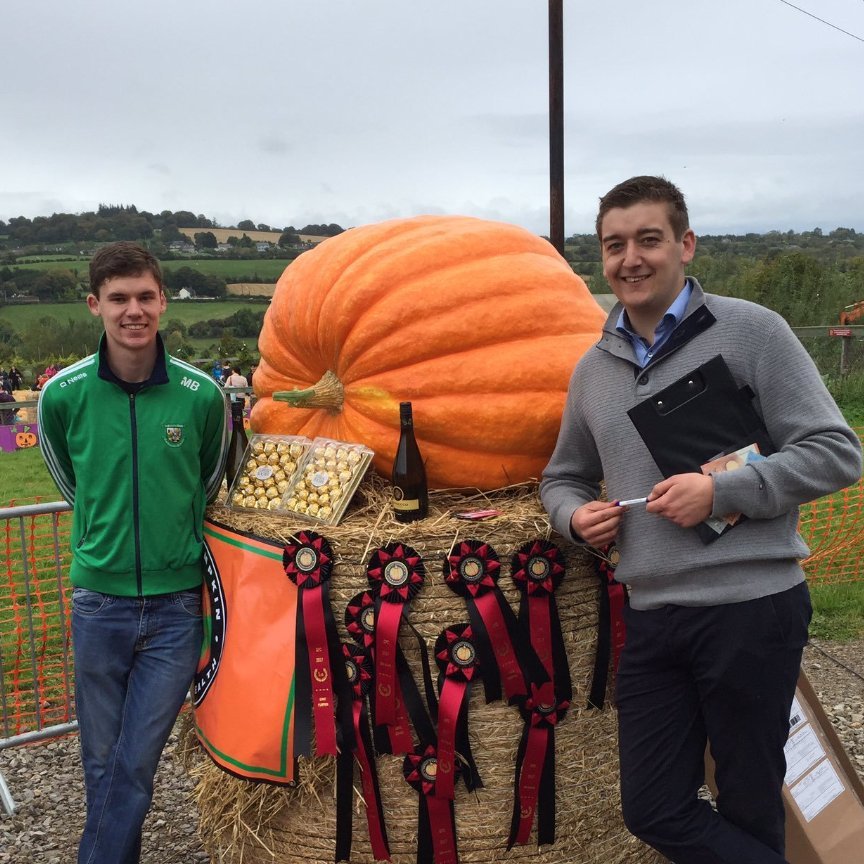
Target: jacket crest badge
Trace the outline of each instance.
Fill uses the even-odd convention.
[[[168,445],[172,447],[177,447],[181,445],[183,440],[183,425],[165,425],[165,440]]]

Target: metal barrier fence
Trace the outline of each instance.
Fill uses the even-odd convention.
[[[78,729],[74,717],[69,608],[64,573],[68,557],[69,505],[62,501],[0,509],[0,541],[2,545],[2,570],[0,574],[0,750],[68,733]],[[14,813],[14,800],[0,772],[0,802],[8,814]]]

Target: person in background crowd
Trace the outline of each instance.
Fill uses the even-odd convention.
[[[684,274],[697,245],[682,193],[663,177],[635,177],[615,187],[601,199],[596,225],[605,276],[619,302],[608,317],[599,342],[582,357],[573,373],[557,444],[540,484],[541,497],[554,527],[565,536],[601,549],[614,542],[620,558],[615,577],[627,586],[626,639],[616,679],[622,809],[629,831],[678,864],[785,864],[784,806],[781,795],[791,706],[811,615],[809,593],[799,561],[809,553],[797,531],[799,505],[857,482],[861,473],[861,445],[826,389],[811,359],[782,317],[754,303],[704,293],[698,282]],[[626,412],[721,354],[740,388],[746,385],[776,451],[736,470],[681,473],[664,479]],[[712,516],[722,520],[739,512],[748,518],[706,546],[693,528]],[[716,810],[696,795],[703,783],[706,740],[716,765]],[[618,501],[647,495],[647,504],[623,508]],[[599,500],[601,480],[605,480],[608,500]]]
[[[10,379],[8,373],[4,370],[0,368],[0,389],[10,395],[12,394],[13,387]]]
[[[20,371],[14,366],[9,369],[9,376],[12,386],[13,391],[23,389],[23,377]]]
[[[228,388],[245,387],[249,386],[246,377],[241,374],[239,366],[234,366],[222,385]],[[230,393],[231,401],[240,401],[245,402],[245,398],[242,394]]]
[[[71,538],[72,625],[76,701],[88,810],[78,853],[79,864],[134,864],[140,860],[142,824],[150,805],[157,763],[194,675],[202,643],[203,516],[206,504],[219,490],[227,449],[227,404],[223,391],[209,375],[167,354],[157,328],[166,303],[159,261],[136,243],[118,242],[99,248],[90,264],[89,309],[105,326],[98,350],[46,382],[37,408],[43,457],[59,489],[74,510]]]
[[[0,425],[14,425],[17,421],[17,413],[18,409],[11,409],[7,408],[0,411]],[[17,402],[12,394],[4,390],[0,390],[0,406]]]

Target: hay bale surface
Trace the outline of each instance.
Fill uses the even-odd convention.
[[[627,833],[620,815],[615,711],[586,709],[596,646],[598,582],[592,558],[552,532],[533,483],[475,495],[445,492],[431,495],[429,518],[406,526],[393,519],[386,483],[373,474],[363,482],[341,526],[314,528],[329,539],[336,556],[330,598],[341,629],[346,603],[367,586],[366,564],[372,551],[390,541],[407,542],[423,556],[427,575],[422,589],[410,606],[410,619],[430,648],[443,627],[468,620],[464,600],[446,588],[442,573],[443,561],[456,541],[473,538],[492,544],[502,561],[500,585],[515,611],[520,597],[509,576],[511,554],[526,541],[541,537],[555,541],[567,557],[567,574],[556,595],[573,683],[573,705],[556,732],[557,843],[538,849],[532,833],[532,844],[505,852],[512,811],[516,752],[523,725],[517,710],[499,702],[485,705],[481,681],[473,684],[469,712],[469,735],[484,787],[471,794],[457,784],[456,799],[457,843],[461,862],[533,861],[548,864],[603,862],[607,864],[640,864],[665,860]],[[332,864],[335,850],[335,761],[328,758],[300,759],[300,782],[292,788],[247,782],[228,775],[212,764],[192,742],[187,753],[188,768],[195,778],[202,839],[213,860],[230,864],[262,864],[277,861],[287,864]],[[419,796],[402,778],[402,756],[380,755],[376,761],[393,864],[415,864]],[[217,521],[282,543],[308,525],[260,511],[241,514],[217,503],[207,514]],[[370,864],[374,860],[369,846],[364,805],[356,794],[351,862]],[[504,515],[488,521],[472,522],[453,519],[454,512],[497,507]],[[413,636],[402,636],[401,645],[419,683],[419,652]]]

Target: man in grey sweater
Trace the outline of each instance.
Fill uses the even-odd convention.
[[[664,178],[635,177],[618,185],[602,198],[597,223],[606,280],[618,299],[596,344],[580,361],[573,373],[557,444],[541,483],[541,497],[555,528],[564,535],[599,548],[614,542],[621,556],[615,576],[627,585],[629,599],[624,611],[627,637],[616,680],[623,814],[630,831],[679,864],[784,864],[784,813],[781,795],[789,714],[811,614],[809,595],[799,562],[809,551],[796,531],[799,505],[854,483],[861,474],[861,444],[843,418],[803,347],[779,315],[753,303],[704,293],[697,281],[684,275],[696,244],[682,193]],[[626,412],[720,353],[739,386],[749,385],[755,395],[753,403],[777,452],[733,471],[681,473],[664,479]],[[719,793],[716,812],[696,795],[703,782],[705,740],[710,740]],[[706,546],[693,528],[711,517],[720,519],[740,513],[748,518]],[[616,502],[645,496],[648,504],[621,507]],[[607,500],[599,500],[601,480],[605,480]]]

